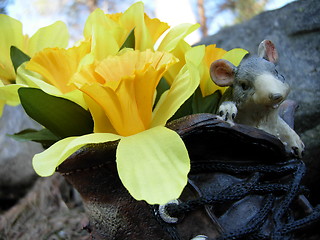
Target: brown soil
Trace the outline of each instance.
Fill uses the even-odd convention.
[[[88,221],[86,216],[79,196],[67,182],[59,175],[57,174],[48,178],[39,178],[33,187],[24,198],[21,199],[18,203],[8,210],[0,215],[0,240],[63,240],[85,240],[89,239],[89,233],[82,228],[87,225]]]

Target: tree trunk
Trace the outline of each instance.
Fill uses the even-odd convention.
[[[199,19],[201,27],[202,36],[205,37],[208,35],[207,20],[205,13],[204,2],[204,0],[197,0],[197,4],[198,8]]]

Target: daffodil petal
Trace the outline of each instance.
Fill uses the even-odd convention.
[[[130,32],[133,28],[134,29],[135,37],[135,49],[141,50],[142,51],[148,49],[152,49],[153,47],[153,40],[152,38],[145,22],[144,8],[144,4],[142,2],[138,2],[136,3],[135,3],[131,6],[120,16],[119,21],[120,26],[125,26]]]
[[[144,200],[151,204],[164,204],[171,200],[179,198],[182,191],[187,183],[187,175],[190,169],[190,162],[187,150],[180,136],[175,132],[165,127],[159,126],[142,132],[138,134],[121,139],[117,149],[117,166],[119,175],[122,182],[132,196],[138,200]]]
[[[0,14],[0,27],[1,31],[0,46],[0,80],[8,82],[15,80],[15,72],[11,62],[10,53],[10,47],[15,46],[20,49],[21,49],[23,45],[24,39],[22,31],[22,25],[19,21],[4,14]]]
[[[179,60],[180,61],[170,68],[168,70],[165,75],[165,78],[168,84],[171,85],[174,80],[183,66],[185,65],[185,55],[187,51],[191,49],[191,47],[188,43],[183,40],[181,40],[176,46],[173,51],[171,51],[172,54],[179,59]]]
[[[0,100],[0,118],[2,115],[4,107],[6,104],[6,102],[2,100]]]
[[[82,60],[90,51],[90,43],[87,41],[83,41],[80,45],[68,49],[58,48],[47,48],[37,53],[26,65],[26,69],[39,73],[43,76],[45,81],[57,87],[61,92],[66,93],[76,89],[74,85],[69,85],[69,82],[73,75],[77,72],[79,65]]]
[[[195,47],[194,47],[187,51],[186,54],[185,59],[186,57],[186,64],[189,65],[190,65],[191,62],[194,66],[196,66],[200,65],[202,60],[203,60],[205,52],[205,47],[204,45],[200,45]]]
[[[29,40],[26,52],[28,53],[28,55],[32,57],[35,53],[45,48],[54,47],[58,47],[65,48],[68,46],[69,36],[68,30],[66,24],[60,21],[55,22],[55,23],[45,27],[39,29]]]
[[[79,149],[84,146],[88,144],[94,144],[107,142],[112,141],[116,141],[122,137],[114,134],[104,133],[94,133],[92,134],[85,135],[78,137],[71,137],[63,139],[57,142],[53,145],[44,151],[34,156],[32,161],[33,167],[37,174],[43,177],[52,175],[55,171],[56,167],[60,165],[64,161],[71,155]]]
[[[52,85],[45,82],[40,75],[34,72],[25,69],[25,64],[23,64],[18,68],[17,73],[17,81],[16,79],[17,84],[36,88],[39,88],[45,92],[51,95],[64,98],[72,101],[76,103],[85,109],[88,109],[87,105],[83,97],[83,93],[80,90],[76,89],[70,92],[63,94],[59,89]]]
[[[235,48],[225,53],[222,58],[223,59],[227,60],[236,66],[238,66],[245,55],[248,54],[248,51],[240,48]]]
[[[205,53],[204,64],[201,65],[200,72],[201,79],[200,82],[200,86],[201,92],[203,97],[205,97],[212,94],[216,91],[219,90],[222,92],[224,92],[226,88],[224,87],[220,87],[213,82],[210,76],[210,66],[214,61],[222,58],[223,56],[227,51],[221,48],[217,48],[215,44],[213,44],[205,47]]]
[[[200,77],[199,73],[198,68],[204,56],[204,46],[198,46],[189,50],[186,54],[186,64],[181,70],[176,78],[173,82],[170,88],[166,94],[161,96],[160,99],[153,112],[152,127],[159,126],[164,126],[166,123],[174,114],[185,101],[193,94],[195,90],[198,86],[200,81]]]
[[[197,24],[192,24],[184,23],[186,24],[181,24],[177,26],[172,28],[167,34],[161,42],[157,50],[160,51],[166,51],[170,52],[173,51],[180,41],[182,40],[188,35],[197,29],[201,25]]]
[[[5,101],[5,103],[9,105],[14,106],[18,105],[20,102],[20,100],[17,92],[20,87],[22,87],[22,85],[12,84],[8,84],[10,85],[0,86],[0,100]]]
[[[84,30],[84,35],[87,39],[92,38],[92,53],[97,60],[101,60],[110,55],[114,55],[118,52],[123,40],[124,41],[127,32],[122,31],[119,25],[110,18],[104,14],[104,13],[101,9],[97,9],[91,13],[86,22]]]
[[[92,98],[85,94],[84,93],[84,98],[87,104],[94,122],[94,132],[97,133],[104,133],[102,132],[112,133],[116,134],[116,130],[113,127],[110,121],[104,111],[102,107],[98,104]]]
[[[152,18],[154,19],[149,18],[149,16],[145,14],[145,15],[144,19],[151,36],[153,41],[153,44],[155,44],[158,39],[169,27],[170,26],[166,23],[162,22],[158,19],[156,18]]]

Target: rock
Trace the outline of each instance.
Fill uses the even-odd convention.
[[[275,43],[279,54],[280,60],[278,68],[280,72],[284,75],[291,87],[291,92],[287,98],[296,101],[300,107],[296,113],[295,122],[295,128],[304,141],[306,148],[304,159],[311,172],[318,171],[308,176],[307,182],[320,182],[320,176],[319,172],[320,166],[319,156],[320,142],[320,71],[320,2],[317,0],[305,0],[291,3],[279,9],[265,12],[242,24],[224,28],[216,34],[203,39],[199,44],[214,44],[227,50],[238,47],[246,49],[256,55],[259,43],[264,39],[269,39]]]
[[[32,167],[32,159],[33,155],[43,150],[40,144],[32,142],[19,142],[6,135],[9,134],[13,134],[28,128],[38,129],[41,127],[29,118],[24,112],[21,106],[13,107],[9,106],[5,106],[3,115],[0,119],[0,196],[1,208],[9,207],[12,204],[23,195],[24,195],[29,188],[34,182],[36,180],[37,176]]]

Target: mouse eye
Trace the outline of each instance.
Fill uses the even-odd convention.
[[[248,84],[247,84],[244,82],[242,82],[241,85],[240,85],[243,90],[247,90],[249,88]]]

